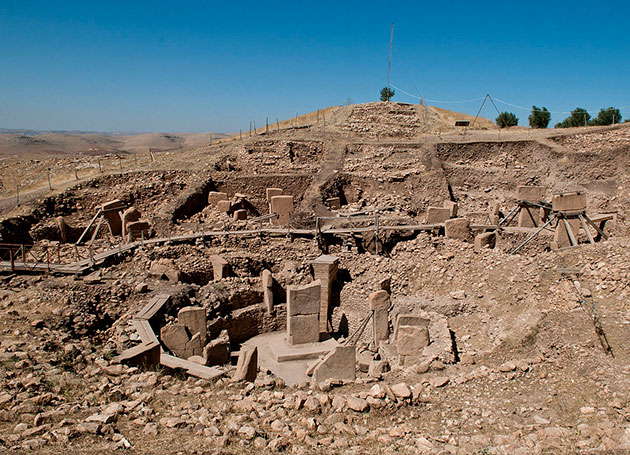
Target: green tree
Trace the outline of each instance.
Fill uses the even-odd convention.
[[[543,107],[540,109],[534,105],[532,109],[531,113],[528,118],[529,122],[529,126],[532,128],[547,128],[550,121],[551,115],[547,108]]]
[[[385,87],[381,89],[380,94],[380,100],[383,101],[388,101],[393,97],[395,93],[394,90],[387,87]]]
[[[597,126],[609,125],[613,124],[620,123],[622,119],[622,116],[618,108],[610,107],[606,109],[601,109],[597,117],[592,120],[590,124]]]
[[[501,128],[503,128],[517,125],[519,120],[513,113],[507,112],[501,112],[496,119],[496,124]]]
[[[572,111],[569,117],[555,125],[556,128],[565,128],[583,126],[587,125],[591,117],[589,113],[584,109],[578,107]]]

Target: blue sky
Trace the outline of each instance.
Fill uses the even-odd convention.
[[[263,125],[266,117],[281,119],[352,100],[356,103],[378,100],[378,91],[386,84],[390,26],[395,22],[392,84],[408,92],[434,100],[458,101],[490,96],[521,106],[546,106],[551,112],[571,110],[577,106],[595,110],[605,107],[630,105],[630,36],[627,25],[630,9],[629,3],[557,2],[381,2],[359,1],[282,2],[104,1],[0,1],[0,128],[18,128],[114,131],[236,131],[247,128],[251,119]],[[474,115],[481,101],[453,104],[429,103]],[[512,110],[526,126],[528,112],[497,103],[500,110]],[[416,98],[397,92],[394,101],[418,102]],[[563,118],[562,114],[552,114],[552,125]],[[497,117],[493,107],[488,109],[485,116]],[[630,108],[622,109],[625,118],[630,118]]]

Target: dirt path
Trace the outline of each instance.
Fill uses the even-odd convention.
[[[343,168],[347,145],[344,141],[336,140],[326,140],[324,144],[324,156],[319,171],[315,176],[312,183],[305,192],[300,211],[305,212],[313,212],[318,216],[330,215],[330,211],[323,203],[321,193],[322,187],[337,175]]]

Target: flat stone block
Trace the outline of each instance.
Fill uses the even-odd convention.
[[[396,344],[398,353],[400,355],[418,355],[422,353],[422,349],[430,344],[428,327],[418,326],[409,326],[403,325],[398,327]]]
[[[541,186],[517,186],[517,199],[522,201],[537,202],[541,202],[545,200],[545,196],[548,188]]]
[[[234,378],[237,381],[243,381],[254,382],[256,378],[258,366],[258,351],[256,347],[248,346],[242,346],[239,357],[237,362],[237,366]]]
[[[231,209],[231,201],[227,200],[220,200],[215,203],[215,207],[217,211],[225,213],[229,213]]]
[[[183,324],[169,324],[162,327],[160,331],[160,338],[165,347],[175,355],[179,357],[185,358],[187,344],[190,339],[190,336],[186,328]]]
[[[160,362],[160,357],[161,351],[159,343],[155,342],[150,342],[146,343],[141,343],[141,344],[126,350],[114,359],[119,362],[131,366],[143,368],[151,368],[157,366]]]
[[[319,315],[320,308],[321,288],[321,282],[317,280],[307,285],[299,286],[288,286],[287,291],[287,316],[306,315]]]
[[[306,315],[288,316],[287,323],[288,343],[292,345],[317,342],[319,341],[319,314],[313,314],[311,315]]]
[[[426,222],[428,224],[438,224],[443,223],[450,218],[451,211],[449,208],[439,207],[428,207],[427,211]]]
[[[337,346],[325,356],[319,364],[315,368],[313,372],[313,379],[315,383],[323,382],[328,379],[353,380],[356,378],[356,346]]]
[[[289,195],[282,195],[278,196],[273,196],[270,201],[271,209],[271,213],[278,214],[278,217],[272,219],[272,223],[275,225],[286,225],[289,221],[294,209],[294,203],[293,196]]]
[[[101,205],[101,209],[105,212],[110,211],[117,211],[123,209],[124,205],[122,201],[118,199],[106,202]]]
[[[212,207],[215,207],[219,201],[226,201],[229,199],[228,198],[227,194],[223,192],[219,192],[211,191],[208,195],[208,205]]]
[[[457,217],[458,209],[458,204],[455,202],[448,200],[443,202],[443,206],[444,208],[448,208],[450,212],[450,218],[454,218]]]
[[[586,209],[587,203],[586,197],[586,193],[582,192],[575,192],[571,193],[563,193],[554,195],[552,199],[552,211],[582,211]]]
[[[447,238],[455,239],[465,241],[467,241],[471,239],[470,221],[465,218],[455,218],[453,219],[446,220],[445,225],[445,234]]]
[[[227,277],[229,270],[229,266],[226,260],[220,256],[214,255],[210,257],[213,269],[213,276],[215,281],[217,281]]]
[[[277,362],[285,362],[316,359],[325,354],[339,344],[333,338],[320,342],[292,345],[288,344],[286,339],[283,335],[282,337],[274,337],[270,342],[270,346],[273,358]]]
[[[495,248],[496,244],[496,232],[486,232],[480,234],[475,237],[475,241],[474,245],[477,252],[481,251],[485,247],[491,248]]]
[[[283,195],[283,189],[279,188],[266,188],[266,198],[269,203],[271,202],[271,198],[275,196],[279,196]]]
[[[193,334],[200,333],[201,341],[205,346],[207,335],[207,327],[206,310],[202,307],[195,307],[189,306],[181,309],[178,313],[178,322],[186,327],[189,333]]]

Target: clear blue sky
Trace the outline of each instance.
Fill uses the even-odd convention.
[[[522,106],[545,106],[552,111],[630,105],[630,34],[628,27],[630,8],[627,2],[467,2],[271,1],[259,2],[167,1],[0,1],[0,128],[73,129],[108,131],[236,131],[247,128],[251,119],[263,125],[266,117],[275,120],[345,102],[349,98],[355,103],[377,101],[379,89],[386,85],[390,25],[395,22],[392,82],[397,88],[435,100],[466,100],[490,94],[499,99]],[[474,114],[481,104],[477,102],[439,106]],[[499,108],[513,111],[527,125],[527,112],[499,104]],[[418,102],[413,98],[398,92],[393,100]],[[554,113],[552,125],[565,117]],[[493,109],[485,111],[488,117],[497,117]],[[630,109],[623,109],[624,118],[630,117]]]

